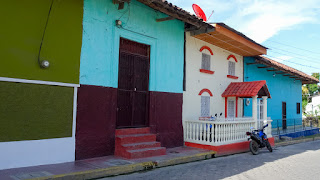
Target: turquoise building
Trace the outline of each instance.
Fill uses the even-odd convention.
[[[142,137],[141,133],[147,133],[145,138],[132,137],[132,144],[142,143],[147,155],[159,155],[166,151],[162,148],[183,146],[182,109],[183,93],[185,24],[200,26],[210,26],[200,19],[166,2],[158,1],[144,3],[134,0],[125,2],[121,1],[101,0],[84,0],[83,15],[83,34],[80,63],[80,87],[78,93],[78,102],[76,134],[76,160],[116,154],[117,156],[120,151],[116,149],[124,147],[116,141],[122,138],[115,134],[131,133],[138,133]],[[134,154],[126,151],[126,157],[133,157]],[[162,147],[156,147],[160,144],[155,142],[152,135],[156,136],[156,141],[160,142]]]
[[[244,57],[244,81],[247,82],[249,81],[266,80],[267,84],[269,90],[271,95],[271,99],[268,99],[267,106],[267,117],[269,117],[273,120],[272,124],[272,128],[286,129],[294,125],[302,125],[302,92],[301,87],[303,84],[318,83],[319,81],[313,77],[306,74],[293,68],[289,67],[285,65],[262,56],[258,56],[256,57]],[[244,101],[244,116],[252,116],[252,106],[251,99],[249,99]],[[262,109],[261,105],[258,101],[258,119],[262,116],[259,110]]]

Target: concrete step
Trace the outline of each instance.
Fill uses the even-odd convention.
[[[122,145],[126,144],[130,144],[146,142],[151,142],[156,141],[156,135],[154,134],[133,134],[131,135],[122,135],[116,136],[116,144],[120,144]]]
[[[132,128],[120,129],[116,129],[115,135],[117,136],[120,135],[124,135],[139,134],[149,134],[150,132],[150,128],[148,127],[144,127],[146,128]]]
[[[160,147],[161,147],[161,143],[156,141],[152,142],[145,142],[139,143],[125,144],[121,145],[122,148],[126,150],[134,150],[147,148]]]
[[[142,158],[148,157],[157,156],[165,155],[166,153],[166,148],[164,147],[155,147],[153,148],[146,148],[134,150],[129,150],[125,153],[124,154],[125,158],[131,159]]]

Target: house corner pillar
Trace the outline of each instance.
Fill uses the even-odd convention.
[[[267,98],[269,97],[266,96],[261,97],[263,98],[263,120],[267,120]]]
[[[258,129],[258,125],[257,110],[257,96],[252,96],[252,117],[255,123],[255,129]]]

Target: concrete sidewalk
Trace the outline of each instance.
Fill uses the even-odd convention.
[[[130,160],[113,156],[109,156],[97,158],[83,160],[72,162],[39,166],[20,168],[9,169],[0,171],[0,180],[18,180],[31,179],[44,180],[49,179],[74,180],[91,179],[110,176],[129,173],[167,166],[201,160],[213,158],[215,153],[216,152],[212,151],[188,147],[178,147],[176,148],[167,148],[167,155],[153,157]]]

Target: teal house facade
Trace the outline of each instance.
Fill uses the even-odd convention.
[[[254,57],[244,57],[244,80],[245,82],[261,80],[266,80],[268,88],[270,92],[271,96],[267,103],[267,117],[271,118],[272,122],[272,128],[278,128],[282,130],[289,128],[294,125],[302,125],[302,93],[301,88],[303,84],[318,83],[319,81],[313,77],[295,69],[265,57],[261,56]],[[249,99],[244,101],[244,116],[252,116],[252,104]],[[258,118],[263,117],[261,109],[263,109],[262,105],[259,101],[257,106],[258,112]]]
[[[184,41],[185,21],[198,25],[206,25],[203,21],[164,1],[142,2],[134,0],[128,2],[116,1],[84,0],[83,25],[83,34],[80,67],[80,85],[78,93],[78,101],[76,135],[76,159],[82,159],[110,155],[119,155],[125,136],[136,136],[131,138],[130,144],[139,144],[144,147],[148,147],[150,151],[142,154],[159,155],[165,153],[165,147],[175,147],[183,145],[182,109],[183,93]],[[127,158],[134,157],[124,150]]]

